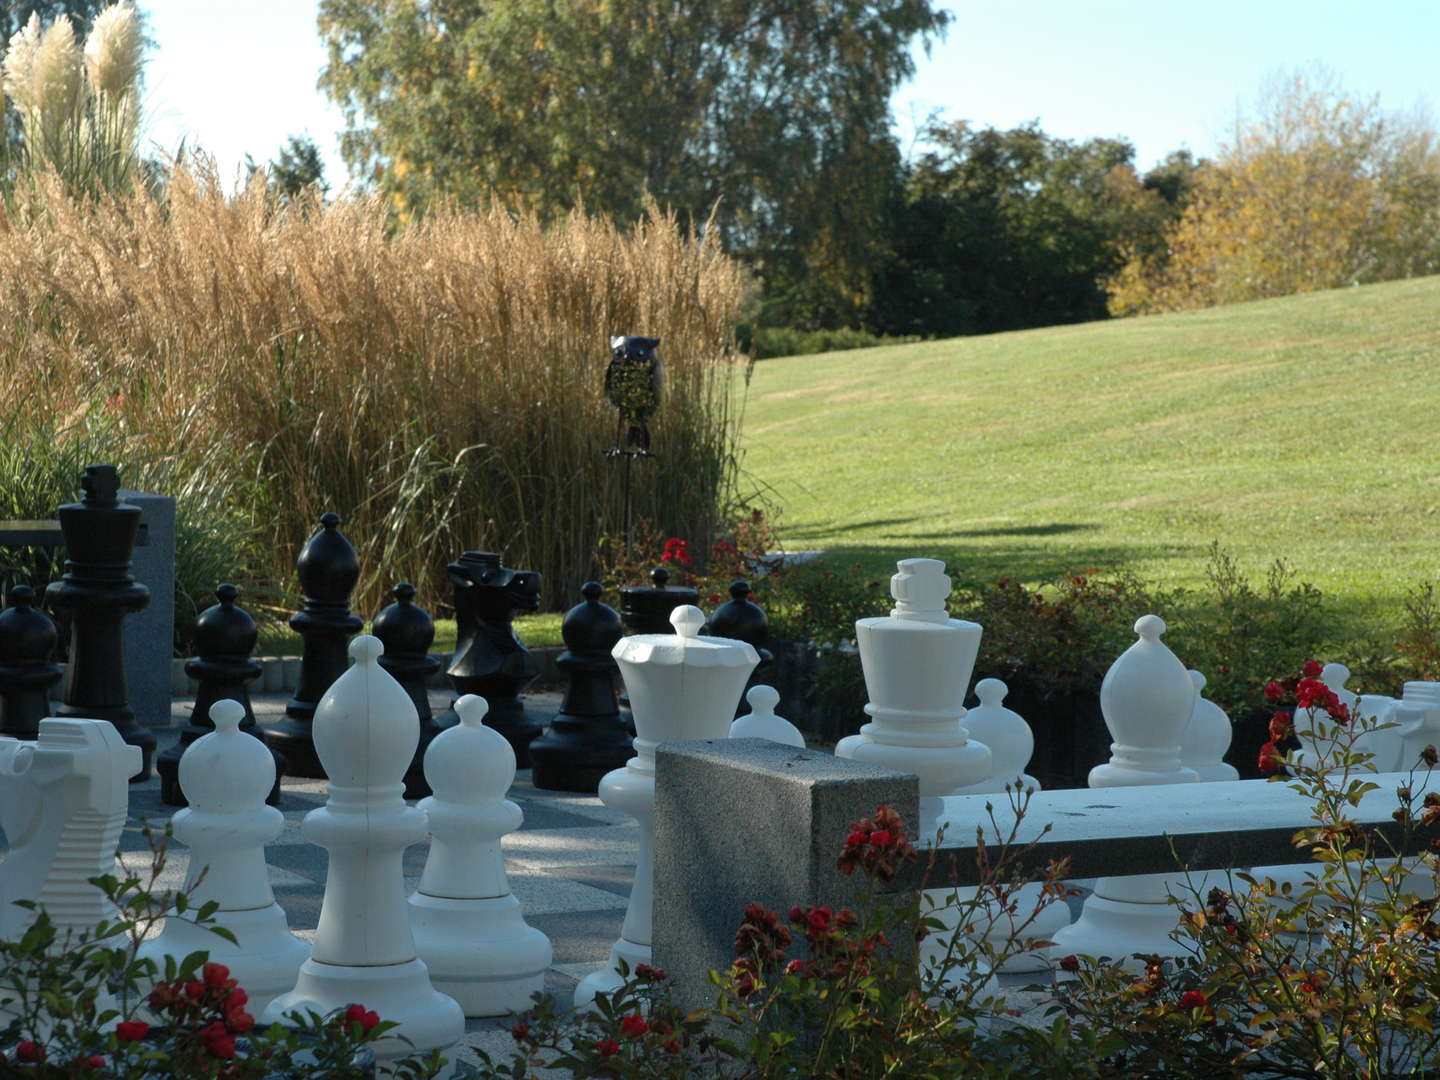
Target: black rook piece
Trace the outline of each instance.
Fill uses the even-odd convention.
[[[286,708],[286,718],[264,730],[266,744],[286,755],[289,775],[316,779],[326,777],[314,747],[312,728],[314,714],[322,696],[347,667],[347,641],[363,627],[363,620],[350,612],[349,600],[360,573],[358,555],[348,539],[338,530],[341,518],[332,512],[321,517],[321,528],[303,547],[296,563],[304,598],[303,610],[290,616],[289,625],[304,638],[298,687]]]
[[[435,636],[435,625],[429,613],[414,604],[415,587],[408,583],[399,583],[391,591],[394,601],[373,618],[372,633],[383,643],[384,651],[379,661],[381,667],[392,675],[409,694],[419,716],[420,740],[410,766],[405,775],[404,798],[419,799],[433,794],[424,776],[423,763],[426,749],[440,729],[436,727],[429,702],[427,686],[429,678],[440,668],[440,661],[430,656],[429,650]]]
[[[768,620],[763,609],[749,599],[752,589],[747,581],[734,581],[729,589],[731,600],[717,607],[710,616],[704,634],[743,641],[755,648],[760,660],[747,682],[747,687],[757,684],[757,676],[773,662],[773,655],[765,646],[769,635]],[[742,695],[742,702],[737,708],[737,716],[750,710]]]
[[[593,580],[582,587],[584,602],[569,610],[561,627],[566,649],[556,660],[557,667],[570,679],[561,709],[547,731],[530,748],[533,765],[532,783],[541,789],[595,793],[604,774],[625,764],[632,755],[632,742],[621,721],[614,687],[619,668],[611,654],[624,632],[618,612],[601,602],[602,586]]]
[[[125,742],[142,750],[142,768],[130,781],[148,780],[156,738],[137,723],[129,705],[123,653],[123,617],[142,609],[149,603],[150,591],[131,576],[131,558],[142,513],[141,508],[118,501],[119,479],[114,465],[89,465],[81,482],[84,493],[81,503],[64,504],[57,510],[67,555],[63,578],[48,585],[45,600],[51,608],[69,612],[71,626],[70,675],[64,703],[56,710],[57,717],[101,719],[111,722]],[[154,642],[156,648],[172,649],[172,642]]]
[[[39,721],[52,714],[48,691],[61,677],[60,667],[51,661],[59,637],[54,622],[42,612],[33,608],[35,592],[29,585],[15,585],[9,592],[10,607],[0,614],[0,734],[24,740],[36,740]]]
[[[181,731],[179,741],[157,757],[156,770],[161,778],[162,800],[169,805],[182,807],[189,804],[179,784],[178,772],[181,758],[192,742],[215,729],[209,710],[218,701],[232,699],[244,707],[245,715],[239,728],[258,738],[262,737],[252,710],[247,684],[262,675],[262,667],[250,658],[258,638],[257,624],[249,613],[235,604],[240,590],[232,584],[222,584],[214,591],[218,603],[200,612],[195,625],[195,638],[198,655],[185,663],[185,672],[199,684],[189,723]],[[278,805],[281,778],[288,763],[283,756],[271,748],[276,766],[276,781],[266,801],[271,805]]]
[[[446,569],[453,585],[457,628],[457,647],[447,671],[458,695],[477,694],[487,699],[489,709],[484,722],[504,735],[516,754],[517,768],[529,768],[529,745],[541,732],[540,726],[526,719],[519,693],[538,675],[538,665],[513,629],[514,614],[538,610],[541,578],[538,572],[513,570],[502,566],[500,554],[468,551]],[[453,705],[435,721],[442,730],[459,722]]]
[[[668,585],[669,573],[663,568],[656,568],[651,573],[652,586],[625,586],[621,588],[621,616],[625,627],[635,634],[672,634],[676,632],[668,619],[675,607],[698,604],[699,592],[692,587]]]

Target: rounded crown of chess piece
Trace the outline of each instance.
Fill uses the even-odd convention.
[[[1125,786],[1198,780],[1196,773],[1180,764],[1181,738],[1190,720],[1196,692],[1188,671],[1160,639],[1167,629],[1163,618],[1149,613],[1139,618],[1133,626],[1139,638],[1110,667],[1101,683],[1100,700],[1102,714],[1113,739],[1111,760],[1091,770],[1089,784],[1093,787]]]
[[[342,520],[335,512],[326,512],[320,520],[321,527],[304,545],[297,559],[297,571],[303,593],[307,598],[333,604],[346,605],[360,575],[359,558],[349,539],[338,530]]]
[[[929,558],[910,558],[897,561],[897,573],[891,577],[891,594],[897,605],[890,611],[890,617],[905,622],[944,624],[950,621],[945,602],[951,590],[951,579],[945,574],[943,561]]]
[[[583,600],[568,611],[562,623],[562,637],[568,650],[574,653],[609,653],[625,633],[619,612],[599,601],[604,589],[594,580],[585,582],[581,589]]]
[[[1181,760],[1183,765],[1195,770],[1203,780],[1210,781],[1238,779],[1238,770],[1222,761],[1231,744],[1233,732],[1229,718],[1220,706],[1201,695],[1208,682],[1202,672],[1190,668],[1188,672],[1195,691],[1195,697],[1190,721],[1182,733]]]
[[[966,713],[963,722],[971,738],[989,746],[991,753],[990,777],[1002,784],[1012,784],[1023,775],[1034,751],[1034,736],[1029,726],[1021,716],[1003,705],[1009,687],[1001,679],[985,678],[976,683],[974,690],[980,704]]]
[[[737,579],[729,588],[731,600],[718,606],[711,614],[708,625],[709,633],[716,636],[745,641],[758,649],[765,643],[769,633],[768,620],[763,609],[749,599],[752,589],[748,582]]]
[[[351,641],[348,652],[354,663],[326,692],[315,711],[313,734],[316,751],[334,787],[374,788],[390,784],[400,785],[419,743],[419,722],[416,708],[402,686],[378,664],[383,651],[383,643],[373,635],[362,635]]]
[[[693,605],[681,605],[670,612],[670,621],[676,630],[673,635],[652,634],[632,636],[621,640],[615,645],[612,654],[617,661],[637,664],[664,665],[684,665],[690,667],[753,667],[758,661],[758,656],[749,644],[726,638],[701,636],[700,632],[705,623],[704,613]]]
[[[246,713],[241,703],[226,699],[217,702],[210,708],[210,718],[216,728],[193,742],[179,760],[179,777],[181,786],[193,814],[224,813],[253,810],[263,804],[274,783],[275,767],[272,754],[261,741],[238,729]]]
[[[513,781],[516,769],[516,759],[514,751],[504,736],[483,723],[489,707],[485,699],[479,695],[467,694],[457,700],[454,707],[460,722],[436,736],[425,755],[424,770],[434,798],[447,802],[473,804],[492,802],[503,797]]]
[[[372,634],[383,642],[385,656],[410,655],[425,656],[433,643],[436,633],[433,618],[423,609],[414,604],[416,588],[408,582],[400,582],[391,591],[393,602],[378,613],[372,622]]]
[[[207,608],[197,617],[194,630],[197,655],[201,657],[233,657],[248,660],[258,641],[258,627],[249,613],[235,604],[240,591],[234,584],[224,583],[214,590],[218,603]]]
[[[0,614],[0,665],[15,667],[39,665],[47,662],[53,654],[58,642],[58,631],[52,619],[34,607],[35,591],[30,585],[19,584],[11,587],[8,594],[9,607]]]
[[[775,713],[780,700],[780,693],[771,686],[760,684],[750,688],[745,696],[750,712],[733,720],[731,725],[730,738],[763,738],[804,749],[806,745],[803,734],[789,721]]]

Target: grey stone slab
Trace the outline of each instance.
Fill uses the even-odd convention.
[[[119,498],[142,509],[141,521],[148,531],[148,543],[134,548],[131,570],[136,580],[150,589],[150,601],[144,609],[124,619],[124,662],[130,706],[139,722],[151,727],[165,727],[171,724],[171,660],[174,654],[176,521],[175,499],[171,496],[122,490]]]
[[[565,809],[553,806],[540,799],[517,800],[512,798],[525,814],[524,827],[543,830],[585,828],[598,824],[594,818]]]

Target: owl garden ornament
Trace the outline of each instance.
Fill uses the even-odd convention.
[[[626,427],[625,448],[636,451],[649,451],[651,439],[646,422],[659,404],[661,384],[661,362],[656,352],[660,339],[617,335],[611,339],[612,358],[605,375],[605,396],[619,410],[619,422]]]

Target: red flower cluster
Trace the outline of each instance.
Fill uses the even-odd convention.
[[[894,876],[901,861],[915,861],[918,854],[905,833],[900,816],[888,806],[879,806],[873,819],[865,819],[852,825],[837,861],[838,868],[845,875],[851,875],[857,867],[881,881],[890,881]]]
[[[688,551],[688,541],[672,537],[666,541],[662,553],[662,560],[677,562],[687,566],[692,564],[693,560]]]
[[[228,1060],[235,1056],[236,1036],[247,1033],[255,1027],[254,1017],[244,1009],[249,996],[230,975],[228,966],[210,961],[203,966],[200,979],[186,982],[159,983],[149,996],[149,1005],[158,1012],[168,1013],[174,1026],[180,1028],[210,1022],[199,1028],[198,1037],[205,1050],[214,1058]],[[122,1040],[143,1038],[149,1027],[139,1022],[127,1022],[117,1025],[117,1038]]]
[[[623,1017],[620,1023],[620,1031],[626,1038],[633,1039],[642,1037],[651,1029],[648,1023],[640,1014],[636,1013]]]
[[[33,1041],[25,1040],[16,1045],[15,1052],[16,1059],[22,1063],[31,1064],[43,1062],[45,1058],[45,1048]]]
[[[617,1055],[621,1048],[619,1043],[612,1038],[606,1037],[597,1041],[596,1048],[601,1055],[607,1057]]]
[[[122,1021],[116,1024],[115,1032],[117,1040],[124,1042],[131,1041],[138,1041],[144,1038],[150,1029],[150,1024],[140,1021]]]
[[[758,904],[751,904],[746,907],[741,925],[737,930],[734,946],[737,959],[732,967],[736,982],[736,993],[743,999],[754,992],[762,975],[779,969],[786,960],[785,951],[792,939],[790,930],[781,923],[777,914]]]
[[[636,978],[642,981],[665,981],[668,977],[668,973],[662,968],[643,962],[636,965],[633,973]]]
[[[358,1024],[363,1032],[368,1032],[374,1029],[381,1020],[375,1011],[366,1009],[362,1004],[352,1004],[347,1007],[344,1016],[344,1021],[348,1024]]]
[[[1301,675],[1268,682],[1264,690],[1264,697],[1273,704],[1292,703],[1296,709],[1307,710],[1312,715],[1323,711],[1336,724],[1348,724],[1352,718],[1348,706],[1339,700],[1339,696],[1318,678],[1323,669],[1319,661],[1309,660],[1303,666]],[[1280,744],[1294,734],[1294,717],[1290,711],[1281,710],[1274,712],[1269,725],[1269,740],[1260,748],[1257,765],[1260,771],[1267,776],[1276,773],[1283,764],[1283,751]]]

